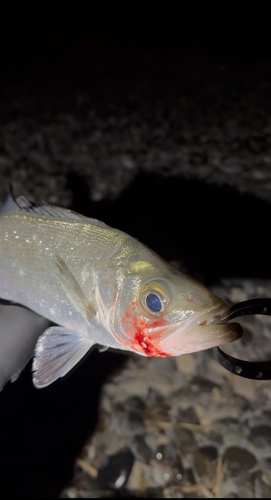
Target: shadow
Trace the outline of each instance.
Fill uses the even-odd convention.
[[[168,261],[175,260],[180,261],[191,275],[209,286],[224,277],[255,278],[269,278],[271,274],[269,231],[271,216],[271,205],[250,195],[242,195],[232,188],[212,186],[197,180],[186,180],[180,177],[169,178],[153,174],[139,173],[129,187],[123,191],[117,200],[113,201],[90,202],[88,189],[84,179],[74,174],[69,174],[69,186],[73,189],[74,197],[73,209],[90,217],[96,218],[133,236],[149,246]]]
[[[128,356],[115,352],[109,352],[100,353],[95,349],[89,355],[87,361],[82,363],[73,371],[72,376],[68,376],[45,389],[39,391],[33,387],[31,377],[31,361],[14,384],[8,384],[0,394],[0,472],[1,494],[3,498],[56,498],[72,477],[74,462],[86,440],[93,431],[97,423],[98,405],[101,388],[105,380],[114,370],[125,362]]]

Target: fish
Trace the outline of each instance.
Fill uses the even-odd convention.
[[[23,306],[54,323],[38,336],[33,355],[33,383],[36,388],[44,388],[65,375],[96,345],[131,352],[150,357],[166,357],[192,353],[237,340],[242,334],[242,327],[237,323],[223,323],[219,319],[230,307],[198,281],[182,273],[137,239],[96,219],[89,218],[74,211],[45,203],[33,203],[23,196],[14,199],[11,193],[0,212],[0,298]]]

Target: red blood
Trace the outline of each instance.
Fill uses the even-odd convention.
[[[139,317],[135,316],[133,310],[137,309],[136,308],[136,303],[135,301],[131,303],[131,309],[128,309],[124,315],[120,320],[122,324],[126,324],[125,331],[128,337],[131,341],[126,343],[133,346],[135,350],[143,352],[149,357],[164,356],[169,356],[171,355],[161,350],[157,342],[155,342],[154,338],[157,340],[163,336],[163,332],[155,333],[148,334],[147,329],[152,328],[164,326],[166,323],[163,317],[151,322],[148,322]]]
[[[145,354],[149,356],[149,357],[164,356],[170,356],[170,354],[160,350],[156,344],[147,337],[145,337],[143,333],[139,332],[138,331],[135,335],[135,339],[142,348]]]

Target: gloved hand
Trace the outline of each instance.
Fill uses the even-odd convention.
[[[14,382],[18,377],[24,367],[32,356],[38,338],[50,324],[48,320],[26,308],[16,305],[4,305],[0,303],[0,392],[8,381]]]

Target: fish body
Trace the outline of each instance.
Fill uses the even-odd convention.
[[[44,387],[65,374],[77,363],[94,344],[131,351],[148,356],[175,356],[208,348],[239,338],[242,332],[238,324],[221,324],[213,319],[228,310],[228,306],[201,284],[180,272],[136,239],[117,229],[112,228],[103,223],[68,210],[46,204],[34,205],[25,198],[20,196],[15,202],[10,196],[0,214],[0,297],[21,304],[58,325],[48,328],[39,338],[35,349],[33,382],[38,387]]]

